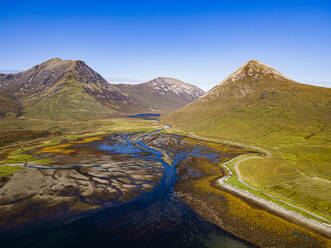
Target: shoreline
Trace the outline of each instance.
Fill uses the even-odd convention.
[[[327,236],[327,237],[331,238],[331,224],[322,223],[310,218],[308,218],[300,214],[300,213],[289,210],[273,202],[264,199],[260,197],[249,192],[226,183],[225,181],[232,176],[232,172],[226,165],[239,158],[236,157],[222,164],[222,167],[228,170],[229,174],[226,175],[216,180],[216,186],[219,186],[247,200],[250,200],[259,205],[265,208],[271,212],[290,221],[301,224],[302,225],[320,233]],[[234,164],[238,165],[242,161],[253,158],[258,158],[256,157],[246,157],[241,159]],[[256,190],[255,188],[249,185],[252,189]],[[289,203],[283,202],[287,205]],[[266,193],[260,191],[264,194]],[[325,218],[319,217],[321,219]],[[236,169],[236,166],[233,167]]]
[[[298,212],[292,211],[271,201],[262,198],[254,194],[226,183],[225,181],[232,176],[232,172],[226,165],[239,158],[236,157],[226,162],[221,164],[221,167],[229,172],[229,174],[226,174],[215,181],[215,186],[223,189],[245,200],[248,200],[276,215],[289,221],[303,226],[308,228],[321,234],[331,239],[331,224],[326,224],[310,218],[304,216]],[[224,140],[217,141],[224,144],[236,145],[245,148],[253,149],[259,152],[266,154],[266,157],[259,157],[253,156],[240,159],[235,163],[234,168],[238,176],[238,180],[245,185],[254,190],[258,190],[246,183],[241,179],[240,174],[236,166],[242,161],[254,158],[268,158],[272,156],[270,152],[259,147],[247,145],[241,143]],[[259,191],[268,197],[275,198],[275,199],[300,210],[306,212],[311,215],[322,221],[331,222],[322,217],[309,212],[296,206],[274,197],[262,191]],[[197,139],[204,140],[208,141],[210,139],[203,137],[199,136],[193,133],[184,133],[180,130],[177,129],[181,135],[187,135]],[[248,156],[247,154],[238,156]],[[211,142],[217,142],[215,140]]]
[[[243,200],[251,202],[259,206],[263,209],[267,211],[272,215],[274,215],[284,219],[295,224],[297,224],[310,229],[319,233],[329,238],[331,237],[331,232],[330,225],[324,224],[319,222],[312,219],[307,218],[298,213],[289,210],[277,204],[270,202],[251,193],[247,191],[232,186],[225,183],[225,180],[229,178],[232,174],[232,172],[226,165],[232,162],[236,159],[241,158],[238,156],[222,164],[222,166],[217,165],[221,170],[225,171],[225,167],[230,173],[230,175],[225,174],[220,178],[216,175],[213,181],[214,188],[222,187],[224,191],[226,191],[231,194]],[[272,155],[270,153],[264,150],[260,149],[256,147],[251,147],[240,144],[235,144],[238,146],[254,149],[263,153]],[[164,124],[164,127],[157,131],[162,131],[171,127]],[[228,231],[237,237],[241,238],[246,239],[231,232],[232,230]],[[243,159],[239,159],[236,163],[243,161]],[[247,157],[244,159],[255,158],[257,157]],[[227,229],[219,225],[222,228],[227,231]],[[203,140],[203,138],[198,138],[199,140]],[[224,144],[230,144],[225,142],[224,142]],[[249,154],[243,154],[247,156]],[[150,133],[154,133],[154,131]]]

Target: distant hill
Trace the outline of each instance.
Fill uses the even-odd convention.
[[[137,85],[116,85],[110,84],[100,75],[80,60],[63,60],[58,58],[54,58],[35,66],[28,70],[22,72],[10,74],[0,74],[0,92],[8,97],[6,101],[16,101],[22,103],[22,108],[20,112],[23,116],[30,118],[43,119],[57,119],[61,120],[70,119],[80,119],[103,118],[115,116],[124,116],[129,113],[162,112],[177,109],[194,100],[203,93],[199,88],[174,79],[156,79],[148,83]],[[8,113],[7,108],[13,104],[7,104],[0,107],[0,113]]]
[[[325,192],[331,192],[330,156],[331,152],[331,89],[301,84],[291,80],[274,69],[256,60],[251,60],[197,100],[181,109],[164,117],[163,121],[185,132],[219,140],[228,140],[250,145],[261,147],[271,152],[272,158],[268,159],[248,160],[242,163],[239,168],[243,179],[250,184],[264,191],[295,204],[329,219],[331,209],[330,194]]]
[[[114,85],[119,91],[133,98],[137,103],[139,107],[140,112],[166,112],[175,110],[180,108],[192,102],[204,94],[204,91],[199,88],[195,86],[176,79],[160,77],[145,83],[138,84],[134,85],[122,84]]]

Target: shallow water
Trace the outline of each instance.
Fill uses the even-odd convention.
[[[152,117],[159,117],[162,115],[160,114],[155,114],[149,113],[151,114],[143,114],[129,115],[128,117],[133,118],[137,118]]]
[[[162,153],[144,143],[143,139],[146,135],[137,138],[132,142],[125,133],[116,144],[98,144],[96,148],[114,154],[123,153],[135,156],[142,156],[142,159],[149,159],[156,160],[161,163],[164,169],[164,175],[158,186],[151,191],[142,195],[130,202],[115,208],[110,208],[61,227],[48,230],[41,230],[28,235],[1,241],[1,247],[91,247],[95,246],[100,247],[216,247],[235,248],[250,247],[245,242],[241,241],[213,224],[205,221],[174,194],[174,185],[178,179],[176,165],[188,156],[199,157],[204,157],[212,160],[217,158],[214,153],[203,153],[198,145],[186,152],[180,151],[172,153],[173,161],[171,165],[164,162]]]
[[[40,232],[28,237],[22,237],[11,242],[11,244],[2,242],[2,247],[92,247],[96,246],[101,247],[230,247],[248,247],[247,245],[231,236],[214,225],[204,221],[190,209],[180,200],[170,192],[164,192],[161,187],[160,189],[148,194],[136,201],[117,208],[107,210],[82,219],[63,227],[42,232]]]
[[[149,120],[159,121],[158,117],[162,116],[160,115],[162,114],[138,114],[134,115],[130,115],[126,117],[133,118],[138,118],[142,119]]]

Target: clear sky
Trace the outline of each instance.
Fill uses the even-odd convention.
[[[64,59],[81,59],[103,76],[130,80],[144,81],[160,76],[174,77],[198,85],[206,90],[220,81],[250,59],[257,59],[273,67],[289,77],[300,82],[311,82],[331,88],[331,0],[325,0],[260,0],[179,1],[166,0],[143,1],[145,0],[131,1],[120,0],[114,1],[32,1],[2,0],[0,8],[0,70],[20,70],[27,69],[50,58],[57,57]]]

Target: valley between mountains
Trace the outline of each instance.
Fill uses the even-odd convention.
[[[256,60],[249,61],[209,91],[205,92],[198,87],[173,78],[160,77],[140,84],[110,84],[83,61],[54,58],[19,73],[0,75],[0,242],[9,247],[45,247],[51,239],[56,246],[67,247],[79,242],[86,246],[111,244],[122,247],[216,247],[221,244],[225,247],[331,247],[331,156],[331,89],[301,84],[286,77],[276,70]]]

